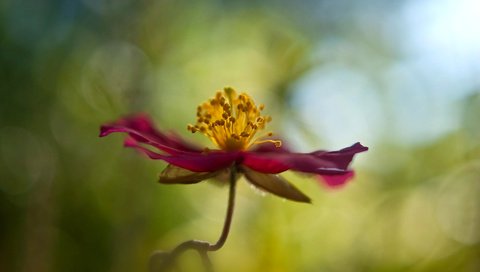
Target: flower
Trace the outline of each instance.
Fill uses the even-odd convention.
[[[329,186],[338,186],[344,184],[349,179],[353,177],[353,171],[348,168],[355,154],[368,150],[368,148],[357,143],[337,151],[316,151],[309,153],[296,153],[283,146],[281,140],[274,139],[272,133],[259,134],[271,120],[270,116],[262,115],[263,105],[257,106],[249,95],[242,93],[238,95],[234,89],[227,87],[216,93],[215,97],[197,107],[197,121],[195,125],[188,125],[187,129],[193,133],[202,133],[212,140],[218,149],[202,148],[184,140],[173,132],[166,133],[156,129],[148,116],[144,114],[128,117],[102,126],[100,132],[100,138],[115,132],[128,133],[124,145],[138,150],[152,159],[165,161],[169,164],[160,175],[159,182],[169,184],[187,184],[196,183],[209,178],[220,177],[229,171],[231,165],[236,165],[239,172],[243,174],[249,182],[261,189],[276,195],[290,200],[302,202],[310,202],[309,198],[286,180],[277,174],[288,170],[317,175]]]

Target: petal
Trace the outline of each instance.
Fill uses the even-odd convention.
[[[161,150],[170,154],[178,153],[179,151],[196,152],[201,152],[201,148],[197,147],[192,144],[188,143],[175,134],[171,133],[167,134],[163,133],[156,129],[148,116],[144,114],[140,114],[135,116],[121,119],[113,123],[101,126],[100,133],[100,137],[103,137],[115,132],[123,132],[128,134],[137,141],[151,145]]]
[[[326,160],[319,159],[311,154],[295,153],[256,153],[250,152],[244,155],[244,159],[243,164],[254,170],[265,173],[270,173],[275,174],[283,172],[287,170],[293,170],[301,172],[321,174],[341,174],[345,173],[346,169],[337,168],[333,162]]]
[[[344,174],[340,175],[319,175],[318,178],[321,183],[328,187],[332,188],[336,188],[340,187],[345,184],[354,177],[354,172],[352,171],[348,171]]]
[[[217,175],[219,171],[211,172],[196,172],[190,171],[170,164],[159,174],[159,182],[165,184],[193,184],[213,177]]]
[[[257,187],[263,190],[284,198],[295,201],[309,203],[311,202],[309,197],[304,194],[286,180],[280,176],[271,174],[266,174],[254,171],[246,167],[243,167],[242,170],[246,177],[248,181]]]
[[[354,155],[358,153],[363,152],[368,150],[368,148],[364,146],[357,142],[353,145],[349,147],[336,151],[327,152],[325,151],[318,151],[311,153],[315,156],[322,159],[334,162],[337,167],[342,169],[346,169],[352,160]]]
[[[253,151],[244,153],[244,157],[243,164],[254,170],[265,173],[279,173],[290,169],[295,171],[325,175],[342,175],[348,172],[348,166],[356,153],[362,152],[369,149],[356,142],[356,144],[338,151],[329,152],[323,151],[318,151],[310,153],[273,152],[257,152]]]
[[[179,154],[168,155],[160,154],[152,151],[140,145],[134,138],[130,137],[125,142],[125,146],[135,148],[148,156],[152,159],[156,159],[165,161],[173,165],[195,172],[211,172],[226,168],[233,164],[238,158],[239,154],[235,152],[218,152],[212,151],[207,153],[187,152],[177,153]]]
[[[274,174],[280,173],[290,169],[291,168],[288,163],[284,162],[279,158],[281,154],[276,154],[272,152],[258,153],[260,152],[246,152],[243,156],[242,164],[258,172]]]

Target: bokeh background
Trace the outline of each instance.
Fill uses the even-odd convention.
[[[254,1],[40,0],[36,1],[2,0],[0,10],[0,271],[146,271],[150,254],[156,249],[169,249],[181,241],[194,238],[214,241],[218,237],[223,221],[228,189],[207,182],[188,186],[157,185],[157,175],[166,164],[146,159],[133,151],[122,148],[122,135],[98,138],[99,125],[134,112],[148,112],[161,128],[174,130],[198,143],[209,144],[204,136],[187,134],[186,125],[194,121],[196,105],[210,97],[225,85],[248,91],[274,117],[270,129],[284,136],[297,150],[337,149],[360,141],[371,149],[355,158],[356,179],[340,190],[327,189],[313,179],[291,173],[284,174],[313,199],[313,205],[298,204],[257,192],[241,181],[231,236],[222,250],[211,257],[220,271],[480,271],[480,26],[480,2],[473,0],[442,0],[296,1],[276,0]],[[185,263],[198,261],[197,255],[185,255]]]

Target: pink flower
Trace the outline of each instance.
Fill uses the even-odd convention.
[[[197,107],[197,124],[188,126],[188,130],[194,133],[199,132],[208,136],[219,149],[212,149],[202,148],[186,141],[174,133],[165,133],[156,129],[148,116],[143,114],[125,118],[101,127],[100,138],[115,132],[128,133],[124,145],[139,150],[152,159],[165,161],[169,164],[160,175],[160,182],[170,184],[176,183],[185,184],[196,183],[209,178],[220,177],[229,171],[232,165],[237,166],[238,172],[243,174],[249,182],[263,190],[291,200],[310,203],[310,199],[278,174],[288,170],[311,174],[320,176],[327,186],[338,186],[343,184],[353,176],[353,171],[348,168],[355,154],[369,149],[357,143],[337,151],[316,151],[309,153],[299,153],[293,152],[282,146],[282,141],[272,138],[272,132],[261,136],[256,136],[272,118],[262,115],[263,105],[257,107],[249,95],[243,93],[239,95],[231,88],[225,88],[217,93],[215,97]]]

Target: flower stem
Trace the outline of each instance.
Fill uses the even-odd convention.
[[[216,251],[222,248],[228,237],[234,212],[236,188],[237,174],[237,166],[233,164],[230,169],[229,186],[229,193],[228,204],[223,228],[219,238],[215,244],[211,244],[205,241],[195,240],[189,240],[181,243],[169,252],[160,252],[153,255],[150,259],[150,272],[166,271],[172,267],[175,263],[176,258],[182,254],[186,250],[192,249],[197,251],[202,259],[206,271],[213,272],[213,267],[209,258],[207,252],[212,251]],[[158,266],[153,263],[157,257],[160,258]]]
[[[236,185],[236,181],[237,169],[236,165],[233,165],[230,170],[230,181],[229,179],[230,184],[229,193],[228,204],[224,224],[221,235],[218,240],[214,245],[210,245],[208,251],[214,251],[218,250],[223,247],[225,243],[229,233],[233,216],[234,209],[235,203]]]

